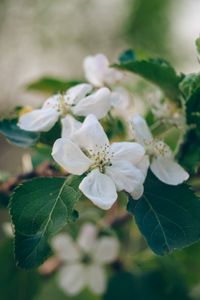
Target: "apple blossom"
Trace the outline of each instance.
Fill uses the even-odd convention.
[[[158,177],[161,181],[167,184],[174,185],[179,184],[188,179],[189,175],[174,159],[173,154],[171,150],[167,144],[160,140],[154,139],[148,126],[145,120],[140,115],[136,115],[131,118],[130,122],[132,127],[135,141],[141,144],[145,149],[150,161],[150,168],[154,175]]]
[[[79,294],[81,290],[87,287],[90,288],[93,293],[97,294],[101,294],[105,291],[106,285],[106,273],[104,267],[104,265],[111,263],[117,258],[119,251],[119,242],[115,237],[105,236],[98,237],[98,232],[97,227],[90,223],[83,224],[76,242],[67,234],[62,233],[53,238],[52,243],[53,248],[58,257],[63,263],[58,275],[58,283],[64,292],[70,295],[74,295]]]
[[[96,205],[103,209],[109,209],[117,199],[117,191],[121,191],[124,190],[130,193],[134,193],[134,189],[138,189],[138,185],[142,185],[144,181],[145,177],[144,173],[140,166],[144,157],[144,148],[137,143],[131,142],[116,142],[110,145],[103,128],[94,115],[89,115],[85,120],[79,129],[75,131],[71,138],[59,138],[54,144],[52,154],[54,160],[68,172],[75,175],[81,175],[87,172],[86,176],[79,185],[79,188],[87,198],[91,200]]]
[[[130,103],[130,96],[127,90],[124,88],[120,86],[114,86],[117,84],[123,79],[123,73],[109,66],[109,62],[107,58],[104,54],[99,53],[93,56],[87,56],[84,60],[84,61],[83,65],[86,79],[90,82],[93,86],[98,87],[108,86],[112,91],[112,102],[111,104],[115,107],[124,108],[124,109],[128,107]]]
[[[105,87],[99,89],[91,94],[93,87],[89,84],[79,84],[69,89],[64,95],[58,94],[53,96],[46,100],[44,104],[41,109],[37,109],[22,115],[19,119],[18,125],[21,129],[29,131],[49,131],[54,125],[60,117],[63,118],[71,114],[77,116],[86,116],[91,113],[95,114],[98,119],[102,118],[106,115],[110,108],[111,104],[111,93],[109,89]]]
[[[93,85],[97,87],[100,87],[106,85],[113,85],[119,81],[123,78],[123,74],[119,71],[114,69],[109,66],[109,62],[106,56],[100,53],[93,56],[87,56],[84,60],[83,66],[84,68],[86,79]]]

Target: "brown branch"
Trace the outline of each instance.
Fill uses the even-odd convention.
[[[120,216],[115,218],[110,224],[110,226],[114,228],[123,226],[125,224],[130,222],[133,218],[133,216],[131,214],[127,213],[124,214]]]
[[[66,175],[58,171],[53,165],[46,161],[41,164],[40,165],[30,172],[11,177],[6,181],[0,184],[0,192],[7,196],[12,192],[15,187],[23,181],[26,180],[37,177],[57,177],[61,176]]]

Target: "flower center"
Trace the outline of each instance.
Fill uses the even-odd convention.
[[[67,114],[71,112],[71,105],[70,105],[67,103],[66,102],[63,96],[61,95],[59,99],[58,106],[58,110],[60,113],[61,117],[65,117]]]
[[[171,154],[169,147],[162,141],[155,139],[150,140],[152,141],[145,142],[145,148],[148,155],[152,158],[152,157],[156,157],[161,156],[166,157],[170,156],[170,152]]]
[[[64,96],[61,94],[57,94],[59,95],[55,95],[54,98],[48,101],[46,101],[45,106],[45,108],[51,108],[55,110],[60,113],[61,117],[65,117],[67,114],[71,112],[71,107],[72,105],[66,101],[65,100]]]
[[[86,265],[90,264],[92,261],[92,257],[88,254],[83,254],[82,259],[81,257],[81,262]]]
[[[95,148],[97,149],[87,149],[87,156],[94,161],[91,167],[90,168],[91,170],[97,168],[99,168],[99,171],[102,173],[106,172],[105,171],[105,167],[107,166],[111,166],[112,164],[111,160],[114,155],[114,153],[110,151],[110,146],[106,144],[104,145],[98,146],[100,145],[95,145]]]

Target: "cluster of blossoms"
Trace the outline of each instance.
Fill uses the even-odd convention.
[[[129,93],[124,88],[114,86],[118,81],[122,79],[123,75],[122,73],[111,68],[109,68],[109,63],[106,57],[100,53],[95,56],[87,57],[84,62],[84,67],[86,78],[91,83],[81,83],[69,89],[63,94],[57,94],[47,99],[41,109],[37,109],[23,115],[20,119],[18,124],[20,128],[31,132],[42,131],[46,132],[50,130],[60,117],[66,128],[68,122],[69,127],[71,127],[72,118],[80,116],[86,117],[90,114],[94,114],[99,119],[105,117],[112,107],[125,107],[129,105]]]
[[[130,123],[133,133],[134,142],[118,142],[110,143],[99,120],[106,116],[112,107],[118,106],[122,107],[122,103],[128,104],[129,98],[127,91],[120,86],[118,86],[123,76],[121,72],[109,67],[109,63],[106,57],[101,54],[97,54],[99,55],[87,57],[84,62],[84,68],[87,79],[90,83],[83,83],[71,88],[64,94],[55,95],[47,100],[41,108],[28,113],[20,117],[19,124],[20,128],[30,131],[49,131],[57,121],[61,117],[62,129],[61,138],[55,141],[52,152],[52,156],[57,163],[70,174],[79,175],[85,175],[79,187],[83,194],[96,205],[103,209],[109,209],[117,199],[119,191],[125,191],[131,195],[133,199],[139,199],[143,193],[143,187],[149,166],[151,170],[159,179],[167,184],[175,185],[179,184],[188,179],[188,174],[174,159],[173,154],[168,145],[161,141],[153,138],[145,120],[140,115],[135,115],[130,119]],[[83,124],[75,118],[79,116],[85,117]]]
[[[62,265],[58,275],[58,284],[65,293],[69,295],[75,295],[85,288],[89,288],[94,294],[102,294],[106,288],[106,273],[105,266],[113,262],[117,259],[119,252],[119,242],[117,238],[113,236],[98,236],[98,230],[96,226],[90,223],[86,223],[81,228],[76,241],[72,239],[70,235],[63,233],[56,236],[52,241],[52,246],[56,255],[59,259]]]
[[[130,96],[128,92],[122,85],[123,73],[110,67],[107,58],[101,54],[87,57],[84,61],[84,69],[87,83],[81,83],[68,89],[65,93],[56,94],[45,101],[42,108],[33,110],[20,116],[18,124],[21,129],[33,132],[47,132],[59,121],[62,126],[61,136],[54,143],[52,149],[52,156],[55,162],[68,173],[78,176],[82,176],[79,186],[79,190],[98,207],[105,210],[110,209],[118,198],[118,192],[123,191],[131,195],[133,199],[137,200],[142,197],[144,190],[144,185],[149,167],[159,180],[170,185],[177,185],[188,179],[189,175],[175,160],[173,152],[165,142],[154,137],[145,119],[140,115],[136,113],[129,118],[129,122],[131,138],[129,141],[109,141],[103,126],[105,117],[115,108],[123,109],[128,107],[130,102]],[[101,295],[106,291],[106,266],[115,261],[119,254],[119,242],[116,237],[100,235],[97,227],[92,224],[84,224],[75,240],[67,233],[62,233],[53,238],[52,245],[55,254],[59,260],[60,268],[58,272],[58,281],[59,285],[65,293],[72,296],[78,294],[85,288],[89,288],[93,293]],[[167,103],[161,103],[160,99],[152,104],[151,110],[159,122],[181,128],[184,122],[178,110]],[[4,229],[8,231],[7,225]]]

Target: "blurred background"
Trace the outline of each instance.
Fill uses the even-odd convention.
[[[17,105],[23,104],[36,106],[44,102],[45,96],[30,93],[26,91],[26,84],[45,75],[49,75],[66,79],[83,78],[82,62],[85,56],[101,52],[106,54],[112,61],[116,60],[120,52],[127,48],[141,49],[150,55],[162,57],[174,64],[178,71],[187,72],[197,71],[199,67],[194,42],[200,32],[200,22],[199,18],[200,0],[154,0],[150,1],[142,0],[59,0],[55,1],[49,0],[0,0],[0,112],[1,118]],[[12,172],[17,173],[19,169],[19,165],[8,159],[12,154],[12,147],[8,148],[1,142],[2,153],[0,160],[0,169],[5,168]],[[19,161],[21,152],[14,148],[16,160]],[[5,146],[8,151],[3,151]]]
[[[199,68],[196,56],[194,41],[200,34],[200,22],[199,18],[200,0],[154,0],[150,1],[140,0],[62,0],[55,1],[51,0],[0,0],[0,104],[0,111],[3,113],[18,104],[29,103],[36,105],[43,100],[25,92],[24,87],[27,83],[44,75],[53,75],[66,78],[79,78],[83,76],[82,67],[83,58],[87,55],[103,52],[112,60],[116,59],[120,52],[129,47],[140,48],[154,55],[163,57],[173,62],[179,71],[193,71]]]
[[[195,47],[195,39],[200,35],[200,0],[73,0],[0,0],[0,114],[3,119],[17,105],[31,105],[36,107],[44,101],[45,95],[33,93],[26,90],[26,84],[47,75],[68,80],[83,78],[82,62],[85,56],[101,52],[107,55],[111,62],[116,60],[119,54],[127,48],[141,49],[145,52],[153,56],[165,58],[171,62],[179,72],[192,72],[200,70]],[[151,258],[145,266],[146,256],[136,260],[136,267],[141,264],[151,271],[156,266],[156,273],[147,281],[152,283],[153,289],[148,283],[149,299],[153,300],[160,299],[188,299],[191,288],[193,299],[200,299],[200,289],[198,285],[200,281],[200,245],[197,245],[178,254],[173,255],[169,258]],[[0,170],[13,174],[18,174],[22,169],[22,154],[27,152],[9,144],[0,136]],[[32,290],[36,285],[38,288],[37,280],[31,272],[29,279],[24,273],[16,271],[13,260],[8,265],[9,272],[16,272],[17,281],[13,279],[13,291],[19,283],[32,280]],[[162,288],[166,288],[166,297],[155,292],[158,287]],[[51,299],[47,290],[39,300]],[[27,292],[18,299],[25,300],[32,299]],[[66,299],[62,294],[60,297],[54,296],[53,300]],[[6,248],[1,252],[12,256]],[[0,259],[0,268],[3,270],[3,259]],[[118,299],[117,295],[113,296],[104,299]],[[0,296],[0,300],[12,299],[12,295],[5,299]],[[4,267],[7,268],[6,261],[4,261]],[[0,215],[3,221],[4,215]],[[0,289],[4,286],[0,284]],[[128,297],[124,300],[132,299]]]

